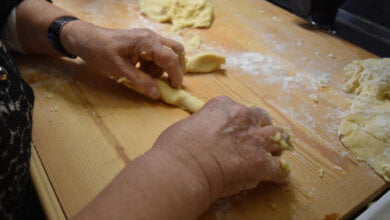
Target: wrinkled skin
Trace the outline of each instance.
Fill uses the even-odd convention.
[[[288,173],[283,170],[277,157],[284,151],[272,138],[279,131],[283,140],[287,140],[287,134],[280,128],[273,126],[269,115],[262,109],[255,107],[246,107],[233,101],[226,97],[218,97],[209,101],[201,110],[168,128],[162,133],[148,152],[129,163],[115,179],[84,209],[74,219],[158,219],[162,220],[183,219],[197,219],[216,199],[254,188],[259,182],[268,181],[282,183],[286,180]]]
[[[166,71],[171,87],[178,88],[182,85],[185,68],[184,48],[180,43],[157,34],[149,29],[133,29],[125,30],[107,29],[99,27],[80,21],[73,21],[67,25],[64,31],[64,43],[70,51],[79,56],[86,62],[88,66],[106,75],[112,79],[117,80],[123,77],[127,78],[131,88],[140,93],[152,99],[158,99],[160,96],[160,92],[154,79],[152,78],[161,78],[162,74]],[[78,24],[77,29],[85,29],[80,32],[90,32],[89,37],[74,35],[68,36],[67,31],[74,33],[71,29]],[[140,65],[139,69],[136,67],[138,62]]]
[[[218,198],[253,188],[261,181],[270,181],[281,183],[286,180],[287,174],[282,168],[278,158],[282,151],[281,147],[271,139],[277,132],[281,133],[282,139],[287,140],[287,135],[280,128],[273,126],[270,117],[264,110],[254,107],[249,108],[237,103],[226,97],[218,97],[211,100],[198,112],[175,124],[164,131],[149,151],[125,165],[123,169],[102,192],[83,208],[74,219],[157,219],[161,220],[184,219],[196,219]],[[155,100],[161,95],[152,77],[161,77],[163,71],[167,72],[171,86],[178,88],[182,84],[184,68],[184,54],[182,45],[146,29],[115,30],[99,27],[79,20],[65,24],[60,35],[61,42],[67,51],[82,58],[89,66],[115,80],[126,77],[134,90]],[[43,0],[30,0],[21,2],[17,9],[17,31],[21,45],[25,53],[61,56],[53,47],[47,37],[47,31],[51,22],[58,17],[71,14]],[[137,62],[141,64],[140,68],[136,67]]]
[[[282,138],[286,140],[287,134],[280,128],[273,126],[269,114],[262,109],[257,107],[246,107],[233,101],[227,97],[217,97],[208,102],[200,111],[189,117],[175,124],[162,133],[154,145],[170,152],[174,155],[177,155],[180,161],[188,167],[195,170],[200,178],[205,178],[209,188],[210,194],[213,199],[230,195],[253,188],[261,181],[270,181],[281,183],[285,181],[287,174],[281,167],[280,162],[277,156],[280,156],[283,150],[278,143],[270,139],[278,132],[282,133]]]

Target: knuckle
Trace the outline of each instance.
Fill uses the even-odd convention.
[[[233,108],[231,108],[231,114],[233,118],[249,118],[247,117],[251,115],[251,113],[250,109],[242,105],[237,105]]]
[[[136,29],[139,33],[141,37],[144,37],[149,38],[155,35],[155,33],[151,30],[147,28],[140,28]]]
[[[182,52],[183,54],[185,50],[183,45],[181,43],[177,42],[176,43],[177,51],[181,54]]]

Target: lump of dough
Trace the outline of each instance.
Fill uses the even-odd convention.
[[[192,113],[197,111],[201,108],[202,108],[205,103],[201,100],[187,92],[187,91],[179,89],[175,89],[168,85],[168,84],[161,80],[157,79],[157,83],[161,93],[161,99],[165,102],[169,104],[177,106],[183,109]]]
[[[151,18],[156,20],[160,22],[171,22],[174,30],[183,29],[181,28],[190,27],[194,28],[201,27],[208,27],[211,25],[213,18],[213,9],[210,0],[140,0],[140,8],[141,12],[145,14]]]
[[[376,172],[384,177],[386,181],[390,181],[390,113],[356,113],[347,116],[341,123],[340,128],[341,140],[347,148],[348,148],[361,159],[367,162]]]
[[[202,73],[206,73],[214,71],[220,69],[222,64],[225,64],[226,60],[227,59],[223,56],[218,54],[212,53],[201,53],[187,58],[186,63],[186,72]]]
[[[371,96],[381,100],[390,98],[390,58],[384,58],[382,59],[368,59],[359,61],[355,60],[344,68],[345,73],[349,78],[347,82],[344,87],[344,91],[348,92],[352,92],[359,95],[360,94],[366,96]]]
[[[357,94],[353,101],[350,109],[351,113],[342,120],[339,131],[341,140],[344,145],[361,159],[365,161],[379,174],[384,177],[385,181],[390,181],[390,58],[384,58],[382,59],[371,59],[355,61],[345,67],[344,70],[349,79],[344,87],[345,91]]]

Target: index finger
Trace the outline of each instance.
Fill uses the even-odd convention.
[[[150,55],[152,61],[159,67],[168,73],[169,83],[170,81],[171,86],[175,88],[179,88],[181,86],[183,79],[183,75],[184,73],[181,66],[180,56],[173,51],[170,47],[165,46],[161,44],[157,44],[159,45],[154,45]]]
[[[184,74],[185,70],[185,53],[184,46],[180,43],[171,39],[163,37],[162,36],[160,40],[162,44],[172,49],[179,57],[179,61],[181,68]]]

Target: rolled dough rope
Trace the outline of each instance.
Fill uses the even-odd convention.
[[[175,89],[168,85],[168,84],[161,80],[157,79],[156,81],[160,90],[161,94],[161,99],[165,102],[169,104],[177,106],[182,109],[190,112],[193,113],[199,110],[205,104],[203,101],[192,95],[188,92],[184,90],[180,89]]]
[[[170,86],[162,80],[156,79],[156,81],[161,93],[161,100],[169,104],[174,105],[187,111],[191,113],[193,113],[199,110],[205,104],[203,101],[192,95],[188,92],[184,90],[180,89],[175,89]],[[123,77],[122,77],[118,79],[117,78],[117,82],[127,87],[132,88],[127,78]]]

